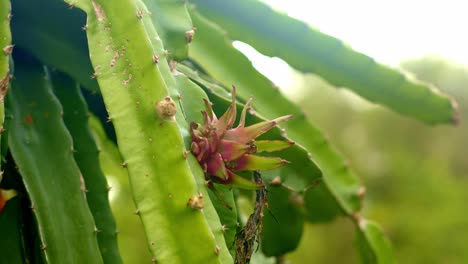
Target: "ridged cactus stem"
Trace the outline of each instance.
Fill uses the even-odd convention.
[[[31,209],[36,217],[41,241],[41,248],[48,263],[103,263],[97,242],[94,221],[87,204],[85,196],[85,190],[82,177],[73,157],[72,139],[65,126],[61,115],[62,109],[59,102],[53,94],[51,84],[47,77],[42,65],[24,53],[19,53],[19,48],[15,53],[15,77],[11,83],[11,88],[7,96],[7,107],[13,116],[9,133],[14,136],[8,137],[9,148],[21,175],[31,200]]]
[[[117,245],[117,233],[116,226],[109,203],[108,194],[110,190],[105,177],[100,167],[99,160],[99,152],[88,124],[89,114],[85,100],[82,95],[79,86],[74,80],[62,73],[54,71],[50,73],[54,90],[63,107],[63,114],[64,121],[73,139],[74,151],[74,156],[82,174],[86,188],[86,193],[87,201],[96,223],[97,238],[104,263],[108,263],[117,264],[122,262]]]
[[[4,99],[9,87],[9,81],[10,77],[9,68],[9,58],[13,48],[11,42],[10,21],[11,17],[10,10],[11,9],[9,1],[1,1],[0,6],[0,66],[0,137],[4,130],[3,124],[4,122]],[[1,175],[0,180],[1,182]]]
[[[117,1],[81,1],[75,3],[87,13],[87,33],[91,60],[96,71],[93,76],[98,80],[104,101],[116,131],[119,149],[129,172],[131,186],[138,213],[142,220],[146,232],[148,245],[156,261],[163,263],[230,263],[233,259],[221,252],[227,251],[225,244],[217,243],[204,214],[203,202],[199,194],[199,189],[186,158],[186,150],[181,131],[175,120],[180,109],[173,98],[168,97],[170,93],[158,64],[164,64],[150,43],[159,37],[154,32],[148,32],[145,26],[144,18],[150,16],[144,6],[131,0],[119,0]]]

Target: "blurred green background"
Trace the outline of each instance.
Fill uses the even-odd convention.
[[[468,162],[466,152],[468,145],[468,89],[468,69],[440,58],[426,57],[402,62],[402,68],[410,72],[419,79],[435,84],[444,92],[451,95],[458,101],[461,118],[458,126],[428,126],[414,120],[400,116],[382,107],[370,104],[345,90],[332,88],[313,76],[301,77],[301,88],[290,95],[303,107],[312,121],[318,125],[329,135],[331,140],[344,155],[366,186],[367,191],[363,213],[368,217],[379,222],[392,242],[398,263],[468,263],[468,213],[466,208],[468,181]],[[353,234],[352,225],[344,220],[339,220],[330,225],[316,226],[309,225],[298,251],[290,256],[294,263],[302,263],[305,259],[319,263],[357,263],[348,234]]]
[[[460,121],[458,126],[441,125],[429,126],[415,120],[398,115],[386,109],[363,100],[345,89],[331,87],[316,76],[294,73],[293,87],[282,87],[285,93],[302,107],[310,119],[322,129],[345,157],[367,188],[363,215],[380,223],[393,244],[396,257],[399,263],[468,263],[468,214],[465,203],[468,199],[468,161],[465,153],[468,146],[468,89],[468,69],[437,57],[426,57],[403,62],[401,67],[419,79],[433,84],[457,100],[460,108]],[[292,263],[359,263],[354,247],[354,230],[349,220],[342,218],[330,224],[316,225],[307,225],[298,250],[286,257]],[[146,263],[151,256],[140,249],[146,246],[138,216],[133,214],[134,208],[125,171],[121,169],[116,151],[113,155],[103,155],[101,160],[113,187],[111,200],[120,233],[120,248],[126,263]]]

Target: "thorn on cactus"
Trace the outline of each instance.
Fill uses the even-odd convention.
[[[12,54],[13,49],[14,45],[8,45],[3,48],[4,55],[8,56],[8,55]]]
[[[221,227],[222,234],[223,233],[224,233],[229,229],[224,223]]]
[[[247,101],[241,114],[239,123],[237,127],[233,128],[234,123],[236,119],[236,89],[233,85],[232,94],[232,103],[223,115],[218,119],[213,111],[211,103],[205,99],[205,111],[202,111],[203,119],[203,124],[199,124],[192,122],[190,126],[190,132],[192,137],[191,150],[199,162],[206,175],[207,180],[212,180],[216,182],[241,188],[255,190],[265,186],[261,183],[252,182],[238,175],[234,172],[242,171],[273,170],[285,165],[288,161],[278,158],[257,156],[252,154],[263,151],[270,152],[281,150],[293,145],[294,143],[274,140],[270,141],[259,141],[260,151],[256,144],[255,139],[261,135],[269,131],[279,123],[292,119],[292,115],[283,116],[270,121],[266,121],[255,124],[249,126],[245,126],[245,122],[247,111],[251,108],[252,98]]]
[[[188,200],[187,206],[189,206],[193,209],[196,210],[200,210],[204,208],[204,202],[202,193],[198,193],[198,194]]]
[[[282,185],[282,181],[280,177],[281,176],[276,176],[269,184],[273,186],[277,186]]]
[[[139,20],[142,19],[143,15],[143,11],[142,10],[138,10],[136,15]]]
[[[193,39],[195,32],[193,29],[185,32],[185,36],[187,43],[191,43]]]
[[[152,60],[154,64],[158,64],[159,62],[159,57],[157,55],[153,55],[152,58]]]

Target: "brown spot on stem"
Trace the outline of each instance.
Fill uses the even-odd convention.
[[[3,50],[4,54],[7,56],[11,54],[13,50],[14,46],[15,45],[8,45],[4,47]]]
[[[32,115],[27,115],[24,119],[24,121],[30,125],[34,124],[33,123],[33,119]]]
[[[95,12],[97,17],[98,21],[102,21],[106,19],[106,16],[104,11],[101,5],[97,4],[95,1],[91,1]]]
[[[6,95],[8,91],[9,87],[10,76],[8,72],[7,72],[5,76],[0,80],[0,101],[3,102]]]

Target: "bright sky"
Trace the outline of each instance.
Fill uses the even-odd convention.
[[[370,56],[383,63],[393,66],[397,66],[401,60],[413,57],[419,57],[429,54],[439,55],[463,64],[468,65],[468,1],[464,0],[455,1],[451,0],[442,1],[400,0],[383,1],[373,0],[356,0],[352,1],[326,0],[261,0],[293,17],[304,21],[325,33],[336,37],[344,41],[354,49]]]

